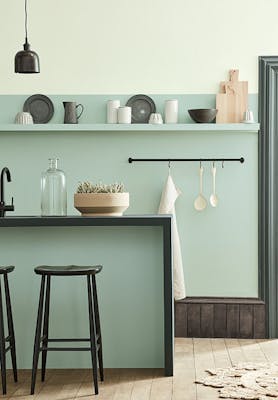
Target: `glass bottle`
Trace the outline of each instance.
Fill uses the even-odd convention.
[[[49,167],[46,171],[42,173],[41,182],[41,212],[42,216],[63,216],[67,215],[67,201],[66,180],[64,172],[58,168],[58,158],[49,158]]]

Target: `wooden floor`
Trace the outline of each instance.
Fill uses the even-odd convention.
[[[47,381],[43,384],[38,380],[35,396],[29,396],[30,382],[30,371],[19,371],[19,383],[14,384],[9,372],[8,381],[8,395],[0,398],[19,400],[33,399],[38,400],[67,400],[74,399],[87,400],[92,399],[107,400],[218,400],[217,390],[194,384],[196,377],[202,376],[207,367],[229,367],[234,363],[250,361],[255,362],[278,361],[278,340],[248,340],[226,339],[200,339],[178,338],[175,342],[175,372],[174,377],[164,377],[161,370],[127,370],[105,370],[105,382],[100,384],[100,393],[96,398],[92,393],[91,371],[87,370],[47,370]]]

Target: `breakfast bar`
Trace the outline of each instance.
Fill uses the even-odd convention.
[[[22,216],[6,217],[0,219],[0,228],[43,228],[48,227],[52,228],[59,227],[124,227],[157,227],[162,228],[163,265],[164,309],[164,314],[163,318],[164,324],[164,368],[165,376],[173,376],[173,304],[172,281],[172,255],[171,232],[171,223],[172,219],[171,215],[126,215],[119,217],[82,217],[76,216],[56,217]]]

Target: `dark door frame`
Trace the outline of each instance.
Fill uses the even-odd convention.
[[[258,167],[259,189],[259,244],[258,248],[259,252],[259,297],[266,302],[266,321],[267,335],[272,338],[278,337],[278,315],[277,311],[278,299],[278,232],[278,127],[278,56],[259,56],[259,120],[260,124],[259,143],[259,163]]]

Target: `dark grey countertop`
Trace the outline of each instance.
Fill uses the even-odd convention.
[[[171,214],[163,215],[154,215],[135,215],[111,216],[94,216],[90,217],[76,216],[49,216],[45,217],[39,216],[7,216],[0,219],[0,227],[29,227],[52,226],[125,226],[167,226],[171,224],[172,216]]]

